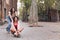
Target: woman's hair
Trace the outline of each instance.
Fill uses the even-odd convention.
[[[17,22],[19,19],[16,15],[14,18],[13,16],[13,22],[15,22],[15,18],[17,18]]]
[[[15,8],[14,7],[12,8],[10,10],[12,16],[13,12],[13,8],[14,8],[14,14],[15,12]]]

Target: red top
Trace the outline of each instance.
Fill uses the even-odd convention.
[[[15,23],[14,22],[14,26],[17,30],[18,23],[19,22]]]

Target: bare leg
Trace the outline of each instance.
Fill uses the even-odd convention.
[[[21,29],[17,31],[19,32],[23,32],[21,31],[25,28],[19,28]]]

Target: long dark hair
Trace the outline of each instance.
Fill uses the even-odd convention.
[[[13,16],[13,22],[15,22],[15,18],[17,18],[17,23],[19,19],[16,15],[14,18]]]
[[[14,7],[12,8],[10,10],[12,16],[13,12],[13,8],[14,8],[14,14],[15,12],[16,11]]]

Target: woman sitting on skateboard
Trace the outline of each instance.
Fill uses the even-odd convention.
[[[20,35],[20,32],[24,29],[22,28],[21,28],[18,21],[19,19],[16,15],[13,19],[12,23],[11,26],[12,24],[10,31],[11,29],[11,33],[15,36],[16,36],[16,37]]]

